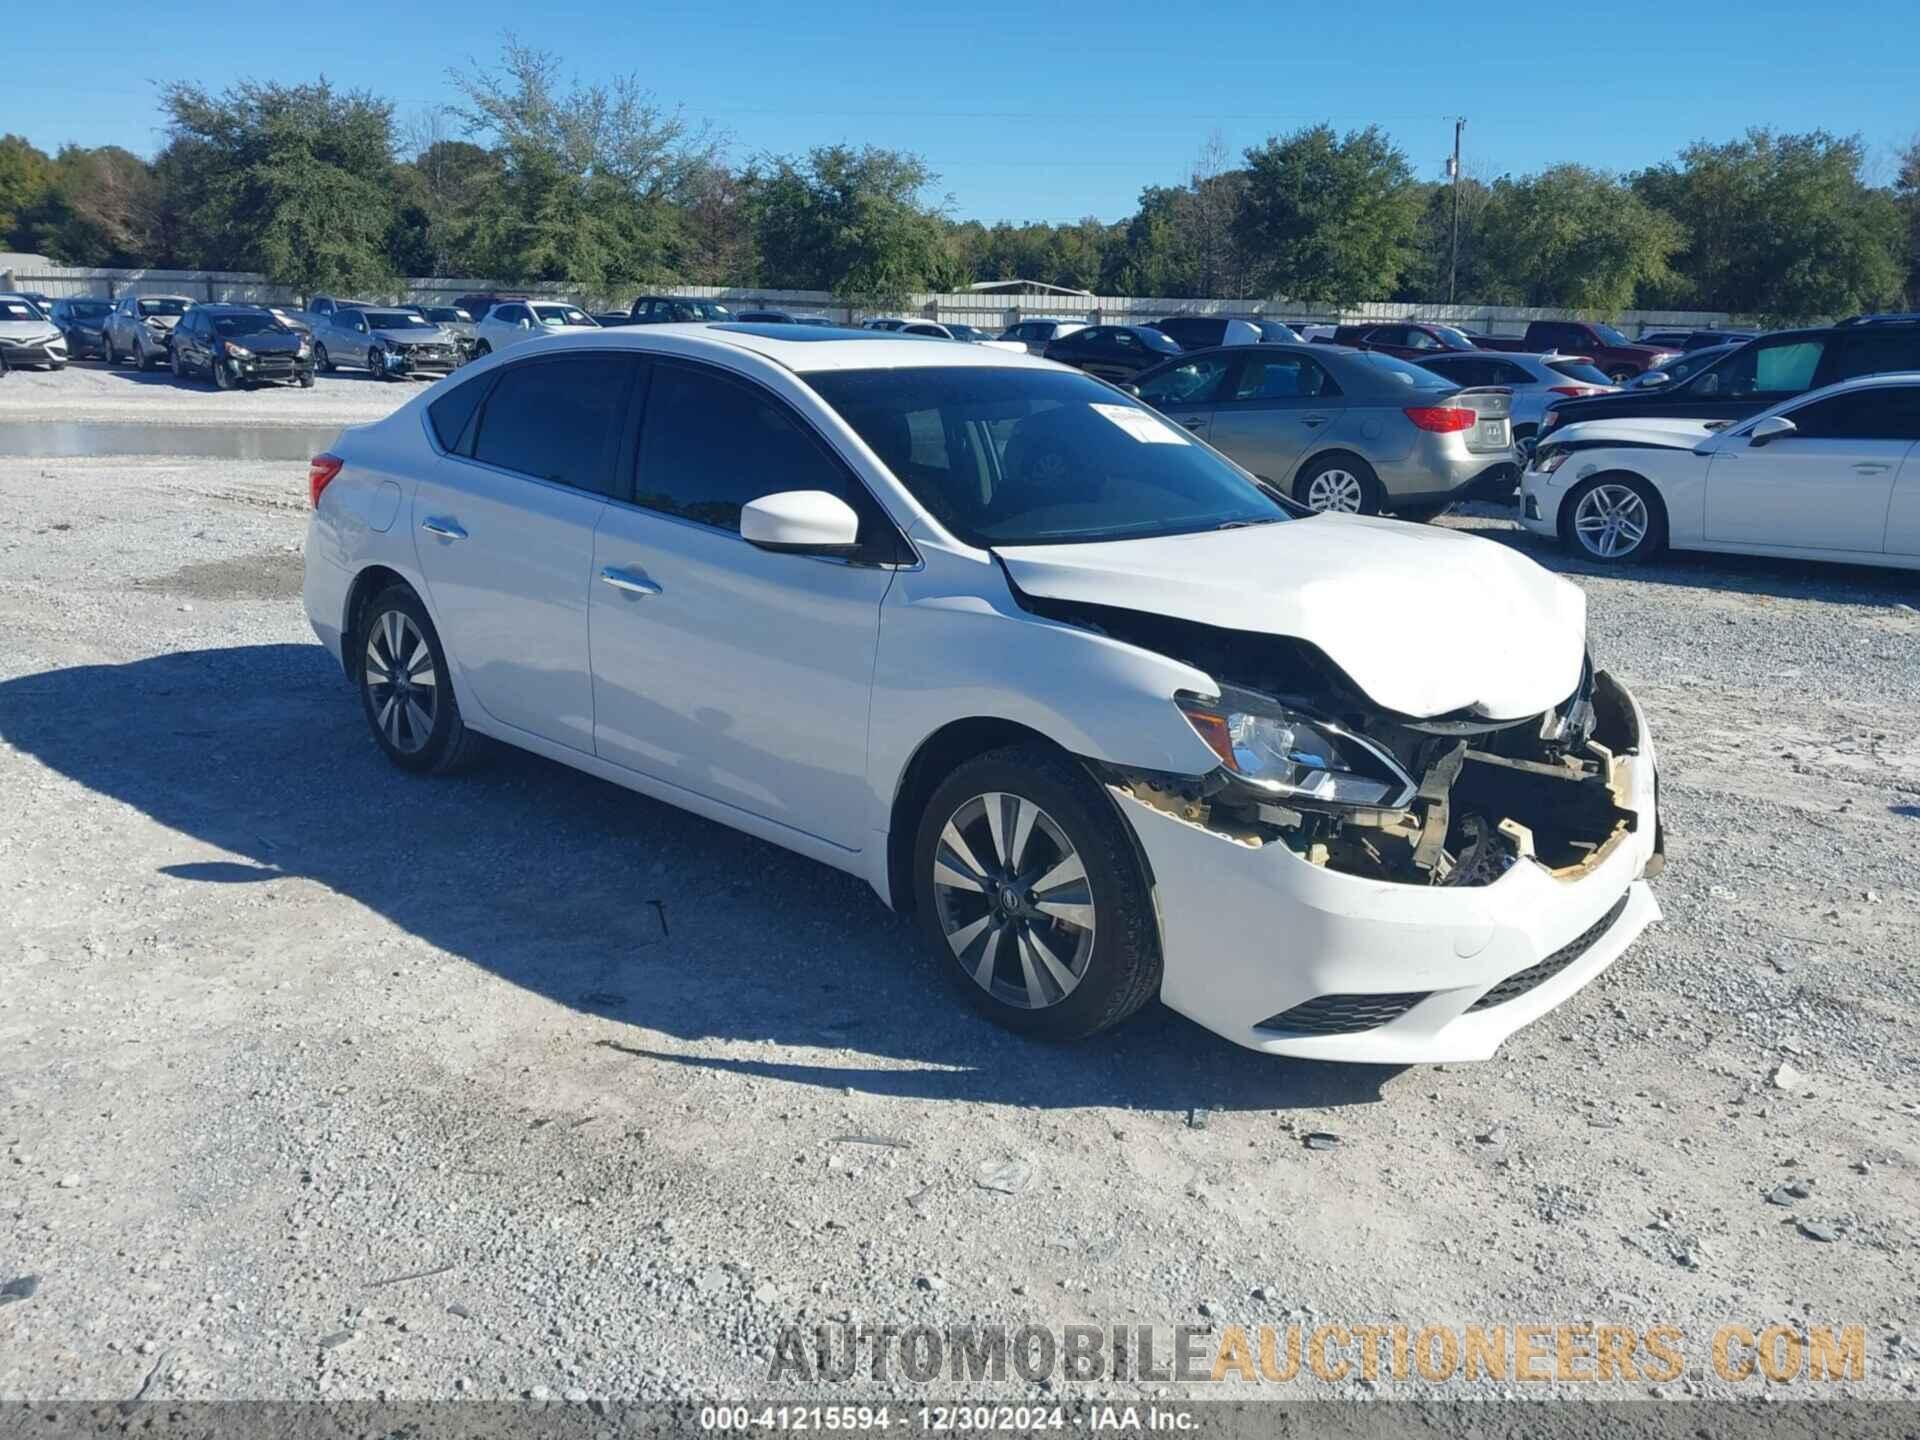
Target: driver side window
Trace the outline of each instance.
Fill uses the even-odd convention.
[[[1211,402],[1218,398],[1230,367],[1228,360],[1222,357],[1199,357],[1171,367],[1140,386],[1140,397],[1155,406],[1197,405]]]

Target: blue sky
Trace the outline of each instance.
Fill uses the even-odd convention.
[[[8,78],[0,88],[0,126],[43,145],[116,143],[148,155],[163,141],[153,82],[178,77],[220,88],[238,77],[330,80],[393,97],[403,121],[453,97],[446,69],[493,53],[504,30],[562,55],[582,79],[633,70],[662,97],[729,134],[732,158],[844,140],[916,150],[932,163],[957,215],[992,219],[1122,218],[1144,184],[1178,182],[1213,129],[1237,152],[1269,134],[1324,120],[1343,129],[1381,123],[1426,177],[1440,176],[1455,114],[1466,114],[1466,170],[1485,179],[1565,160],[1627,170],[1669,157],[1691,138],[1728,139],[1752,125],[1862,133],[1883,180],[1895,149],[1920,133],[1914,50],[1920,27],[1916,0],[1849,0],[1841,6],[1754,0],[1738,5],[1448,5],[1387,0],[1334,4],[965,0],[828,8],[786,3],[576,0],[563,9],[497,0],[279,5],[100,4],[79,9],[22,2],[0,38]]]

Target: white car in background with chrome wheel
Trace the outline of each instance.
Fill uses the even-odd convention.
[[[1553,431],[1521,477],[1521,523],[1536,534],[1555,537],[1580,558],[1604,564],[1641,563],[1668,548],[1742,553],[1920,569],[1920,374],[1895,373],[1859,377],[1793,398],[1731,426],[1700,420],[1623,419],[1581,422]]]
[[[1064,1039],[1112,1026],[1155,997],[1237,1043],[1271,1053],[1394,1063],[1479,1058],[1600,973],[1659,912],[1646,880],[1661,867],[1653,742],[1633,697],[1586,655],[1584,594],[1508,548],[1454,531],[1344,514],[1307,515],[1181,427],[1092,376],[1009,351],[888,336],[690,323],[559,336],[478,362],[314,460],[304,596],[310,623],[358,692],[373,743],[402,770],[432,774],[470,762],[488,739],[524,748],[862,877],[892,907],[913,913],[944,971],[972,1004],[1010,1028]],[[1503,617],[1497,633],[1453,621],[1479,611]]]

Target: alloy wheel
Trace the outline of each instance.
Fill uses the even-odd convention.
[[[1310,509],[1321,512],[1360,513],[1364,503],[1364,489],[1358,477],[1346,469],[1335,467],[1321,471],[1313,477],[1309,484],[1306,502]]]
[[[957,962],[973,981],[994,998],[1017,1008],[1036,1010],[1058,1005],[1074,992],[1088,971],[1095,937],[1096,913],[1086,866],[1062,827],[1037,804],[1017,794],[994,792],[972,797],[957,808],[944,825],[933,861],[933,891],[940,927]]]
[[[412,618],[399,610],[389,610],[378,615],[368,629],[363,678],[375,723],[395,750],[413,755],[425,748],[432,734],[438,709],[437,677],[431,650]]]
[[[1632,554],[1643,542],[1650,528],[1650,517],[1644,500],[1631,486],[1615,483],[1605,483],[1594,487],[1581,497],[1574,515],[1573,529],[1583,548],[1598,558],[1617,559]]]

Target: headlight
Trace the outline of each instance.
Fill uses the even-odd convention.
[[[310,350],[310,339],[307,335],[303,334],[297,338],[297,354],[301,356],[307,355]]]
[[[1550,477],[1561,467],[1572,452],[1570,448],[1550,449],[1544,454],[1536,452],[1533,468],[1536,473]]]
[[[229,358],[242,359],[250,359],[254,356],[249,349],[229,341],[224,344],[225,352]]]
[[[1391,755],[1365,739],[1328,722],[1291,709],[1259,693],[1223,685],[1217,701],[1183,694],[1175,699],[1189,723],[1232,775],[1261,791],[1292,802],[1356,808],[1401,808],[1413,798],[1417,787]]]

